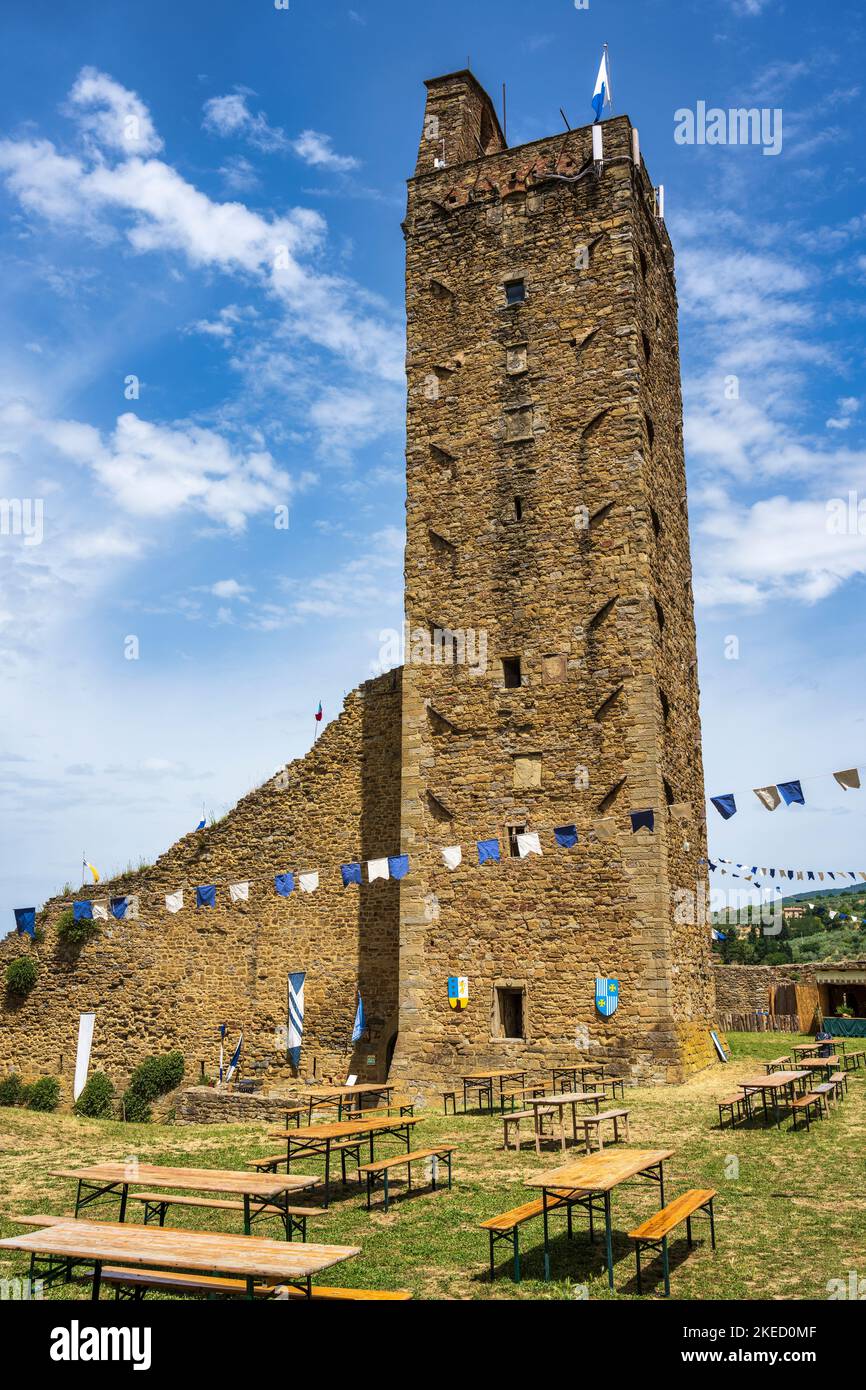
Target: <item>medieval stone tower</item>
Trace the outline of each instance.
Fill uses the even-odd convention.
[[[523,1068],[549,1079],[548,1066],[604,1056],[615,1072],[650,1081],[675,1081],[710,1061],[714,1000],[702,896],[705,827],[672,250],[626,116],[603,123],[603,161],[594,161],[590,126],[508,150],[490,100],[469,71],[432,80],[407,216],[408,391],[406,605],[407,663],[355,689],[312,749],[244,799],[216,825],[182,838],[152,865],[73,892],[72,898],[129,896],[137,907],[71,951],[58,930],[73,911],[69,893],[44,904],[34,939],[11,936],[0,943],[0,963],[32,951],[39,975],[26,999],[0,994],[0,1069],[59,1073],[69,1101],[80,1013],[96,1014],[92,1062],[120,1081],[142,1057],[174,1046],[183,1050],[189,1079],[213,1077],[219,1023],[244,1036],[246,1065],[277,1085],[296,1079],[285,1045],[288,973],[306,973],[302,1078],[399,1075],[421,1093],[476,1067]],[[400,880],[341,879],[340,863],[378,859],[408,853],[410,872]],[[276,895],[273,875],[317,869],[317,891]],[[595,1009],[595,976],[619,979],[619,1009],[607,1019]],[[446,984],[450,975],[469,977],[468,1007],[451,1010]],[[358,991],[366,1004],[367,1033],[351,1043]],[[501,860],[478,865],[478,840],[498,840]],[[519,857],[520,834],[538,834],[542,854]],[[215,906],[197,909],[195,886],[215,885]],[[629,812],[653,810],[654,826],[633,832]],[[574,824],[578,844],[558,846],[552,830]],[[440,849],[458,844],[464,859],[449,869]],[[168,913],[165,895],[185,892],[183,911]],[[241,880],[250,890],[240,901],[228,889]]]
[[[415,870],[401,885],[398,1073],[422,1081],[478,1066],[542,1066],[602,1050],[626,1071],[652,1080],[675,1080],[709,1060],[714,1003],[706,928],[691,911],[705,853],[704,807],[672,249],[627,117],[604,122],[603,164],[593,164],[591,126],[507,150],[492,102],[465,70],[429,81],[423,132],[407,213],[408,388],[406,606],[408,636],[402,712],[402,846]],[[607,1021],[595,1011],[595,975],[619,977],[620,1009]],[[445,997],[448,975],[469,976],[469,1005],[456,1012]],[[519,858],[516,835],[538,830],[544,855]],[[502,861],[478,866],[475,841],[498,838]],[[569,822],[577,825],[579,845],[558,849],[551,830]],[[654,830],[631,831],[630,810],[654,809]],[[440,847],[460,843],[464,862],[452,872],[441,862]]]

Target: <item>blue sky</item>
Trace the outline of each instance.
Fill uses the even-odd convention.
[[[667,219],[677,254],[707,793],[737,791],[743,810],[727,824],[709,810],[712,853],[780,865],[866,868],[861,797],[824,778],[805,782],[808,806],[765,813],[748,788],[865,763],[863,620],[866,537],[827,532],[827,501],[866,494],[863,399],[866,223],[862,137],[865,20],[851,0],[825,7],[780,0],[719,0],[715,3],[516,0],[325,3],[220,0],[46,8],[6,0],[0,97],[0,497],[43,500],[42,544],[0,535],[0,921],[79,877],[83,849],[106,873],[157,854],[206,813],[216,814],[311,743],[318,699],[333,718],[345,693],[377,668],[380,631],[401,623],[403,512],[403,244],[400,224],[421,128],[425,78],[470,63],[492,94],[507,81],[509,143],[528,141],[586,120],[602,42],[610,44],[615,110],[632,116],[653,181],[665,183]],[[697,105],[782,109],[783,149],[675,143],[675,111]],[[289,529],[275,527],[275,509],[288,507]]]

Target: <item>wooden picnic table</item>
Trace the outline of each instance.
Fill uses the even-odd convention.
[[[285,1242],[263,1237],[168,1229],[160,1227],[68,1219],[53,1225],[0,1241],[0,1247],[31,1252],[31,1278],[37,1277],[37,1256],[47,1258],[54,1266],[60,1261],[93,1261],[92,1299],[99,1299],[103,1265],[214,1274],[245,1279],[248,1299],[253,1297],[254,1280],[265,1280],[298,1286],[310,1297],[312,1276],[360,1254],[360,1247]]]
[[[761,1095],[764,1112],[767,1113],[767,1103],[766,1098],[768,1091],[772,1098],[773,1112],[777,1126],[781,1128],[781,1117],[778,1101],[780,1092],[793,1102],[795,1089],[798,1083],[810,1075],[806,1069],[770,1073],[762,1077],[752,1077],[738,1083],[739,1088],[749,1095],[759,1091]]]
[[[364,1097],[379,1099],[384,1096],[388,1102],[395,1087],[393,1083],[358,1083],[339,1086],[318,1085],[303,1088],[301,1095],[307,1098],[309,1118],[312,1122],[313,1110],[318,1107],[337,1104],[338,1122],[342,1120],[344,1102],[358,1098],[358,1109],[363,1108]]]
[[[505,1082],[509,1080],[517,1081],[521,1086],[525,1085],[526,1075],[526,1069],[519,1070],[489,1070],[477,1071],[465,1074],[461,1077],[463,1088],[464,1113],[467,1109],[467,1096],[470,1089],[478,1090],[480,1109],[482,1096],[487,1092],[490,1102],[490,1110],[493,1111],[493,1094],[494,1082],[498,1080],[499,1086],[500,1105],[502,1101]]]
[[[805,1057],[812,1053],[817,1052],[823,1044],[814,1042],[810,1043],[793,1045],[791,1051],[796,1054],[801,1054]]]
[[[559,1133],[562,1151],[566,1149],[565,1132],[565,1110],[571,1108],[573,1139],[577,1143],[577,1104],[592,1103],[595,1107],[595,1113],[598,1114],[600,1104],[604,1097],[603,1093],[594,1091],[588,1092],[574,1090],[569,1092],[559,1092],[540,1097],[534,1097],[527,1100],[527,1105],[532,1107],[533,1111],[536,1152],[540,1155],[540,1140],[542,1136],[542,1116],[544,1111],[558,1110]]]
[[[840,1059],[838,1055],[834,1054],[828,1057],[803,1060],[799,1063],[801,1068],[810,1072],[826,1072],[828,1077],[831,1071],[837,1069],[840,1064]]]
[[[313,1175],[249,1174],[241,1170],[178,1168],[137,1163],[104,1162],[73,1169],[52,1170],[52,1176],[74,1178],[77,1182],[75,1218],[81,1209],[102,1198],[120,1192],[119,1222],[125,1221],[130,1186],[203,1192],[235,1194],[243,1199],[245,1233],[249,1235],[252,1222],[267,1207],[289,1208],[289,1194],[315,1186],[319,1180]],[[291,1227],[286,1210],[284,1223],[288,1239]]]
[[[285,1138],[287,1143],[286,1170],[288,1175],[292,1160],[300,1158],[325,1155],[324,1206],[329,1206],[331,1152],[334,1145],[346,1140],[369,1137],[370,1162],[375,1162],[374,1141],[376,1136],[394,1135],[404,1143],[408,1153],[411,1149],[411,1133],[414,1126],[422,1122],[422,1117],[392,1116],[378,1119],[342,1121],[303,1126],[278,1132],[275,1137]]]
[[[542,1188],[544,1237],[544,1280],[550,1279],[548,1215],[551,1208],[567,1205],[568,1235],[572,1236],[572,1206],[582,1206],[589,1214],[591,1240],[593,1232],[593,1216],[600,1197],[604,1216],[608,1285],[613,1289],[613,1270],[611,1193],[614,1188],[636,1177],[644,1177],[659,1184],[661,1207],[665,1205],[663,1163],[673,1155],[672,1150],[648,1150],[625,1148],[613,1151],[605,1150],[574,1159],[558,1168],[537,1173],[526,1179],[528,1187]]]

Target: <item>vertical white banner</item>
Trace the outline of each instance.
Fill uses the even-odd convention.
[[[73,1087],[73,1099],[77,1100],[85,1085],[87,1079],[96,1013],[80,1014],[74,1082]]]

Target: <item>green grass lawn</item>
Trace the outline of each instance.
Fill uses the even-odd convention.
[[[717,1252],[710,1252],[708,1238],[687,1256],[684,1235],[671,1246],[672,1295],[682,1299],[825,1299],[828,1281],[857,1270],[866,1277],[866,1185],[864,1181],[864,1070],[851,1072],[849,1096],[827,1119],[796,1133],[756,1124],[719,1131],[716,1102],[768,1059],[786,1053],[801,1037],[774,1033],[729,1035],[733,1057],[676,1088],[626,1088],[632,1146],[673,1149],[665,1174],[669,1198],[693,1186],[716,1188]],[[418,1298],[501,1299],[577,1298],[635,1298],[633,1249],[624,1234],[658,1207],[656,1185],[636,1180],[613,1194],[615,1291],[608,1290],[601,1243],[590,1246],[585,1218],[576,1211],[574,1241],[566,1241],[564,1216],[552,1216],[552,1281],[541,1281],[541,1222],[530,1223],[521,1230],[523,1284],[512,1283],[507,1248],[502,1245],[497,1281],[489,1283],[487,1238],[478,1222],[538,1195],[524,1185],[527,1174],[558,1163],[559,1148],[549,1144],[542,1160],[526,1142],[521,1153],[502,1150],[502,1122],[498,1115],[447,1116],[430,1108],[417,1129],[416,1148],[447,1141],[456,1145],[454,1189],[402,1197],[402,1187],[387,1216],[379,1207],[368,1214],[358,1188],[337,1189],[329,1213],[308,1223],[309,1240],[360,1245],[363,1254],[328,1273],[323,1282],[388,1289],[407,1288]],[[137,1155],[143,1162],[240,1169],[249,1158],[278,1149],[266,1126],[131,1125],[3,1108],[0,1113],[0,1229],[2,1236],[20,1233],[4,1216],[10,1213],[71,1211],[75,1184],[49,1176],[48,1169]],[[199,1229],[241,1230],[236,1215],[173,1209],[168,1224]],[[27,1273],[27,1257],[3,1254],[0,1277]],[[84,1285],[58,1285],[47,1293],[53,1298],[88,1296]],[[105,1202],[87,1214],[116,1220],[116,1203]],[[257,1233],[279,1236],[278,1221],[257,1223]],[[709,1228],[700,1216],[693,1223],[697,1238]],[[300,1171],[321,1171],[309,1160],[298,1164]],[[661,1286],[648,1278],[644,1287],[655,1296]],[[132,1203],[131,1220],[143,1219]]]

